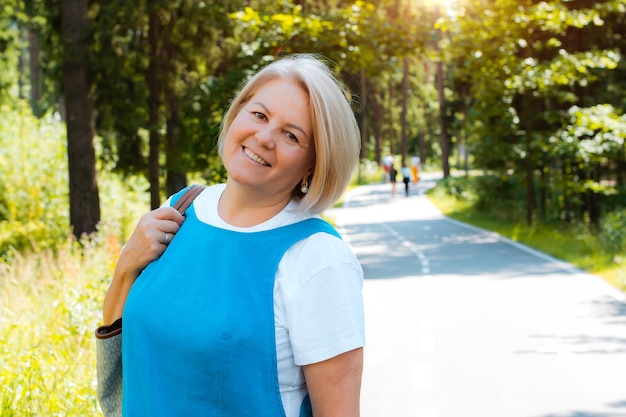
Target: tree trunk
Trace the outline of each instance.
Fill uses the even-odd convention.
[[[39,39],[37,35],[30,26],[28,29],[28,38],[30,57],[30,101],[33,114],[38,117],[42,117],[40,98],[41,100],[41,79],[40,56],[40,50]]]
[[[437,85],[439,104],[439,109],[440,113],[439,117],[440,125],[440,141],[442,164],[443,177],[447,179],[450,175],[449,156],[449,149],[448,138],[445,123],[445,103],[444,84],[443,63],[440,59],[437,63],[436,72]]]
[[[367,85],[367,79],[364,68],[360,70],[360,81],[361,107],[361,124],[360,128],[361,132],[361,141],[360,158],[364,160],[367,156],[367,152],[368,122],[367,112],[368,106],[368,98],[367,94],[368,90]]]
[[[420,159],[422,166],[426,163],[427,159],[426,147],[425,138],[425,133],[423,130],[418,133],[419,152],[420,158]]]
[[[401,163],[400,161],[401,166],[405,166],[408,152],[408,123],[407,119],[408,107],[408,98],[409,66],[409,59],[404,57],[403,62],[402,96],[401,123]]]
[[[599,227],[600,223],[601,215],[601,210],[602,194],[591,190],[586,193],[588,193],[588,207],[587,209],[590,223],[595,227]],[[602,177],[600,168],[601,167],[597,166],[592,169],[590,173],[592,181],[599,183]]]
[[[548,170],[545,166],[541,166],[540,168],[539,203],[539,207],[541,220],[547,220],[547,209],[548,181],[549,181],[548,176]]]
[[[23,74],[26,72],[25,69],[26,66],[25,61],[25,53],[22,49],[18,57],[18,70],[19,74]],[[25,88],[25,84],[22,76],[18,76],[17,80],[18,84],[18,96],[21,100],[25,98],[25,94],[24,92]]]
[[[182,156],[180,140],[180,120],[178,106],[176,100],[169,100],[170,104],[170,115],[167,121],[167,130],[166,135],[167,145],[167,149],[166,174],[167,172],[166,184],[167,194],[171,195],[187,186],[187,178],[182,165]]]
[[[159,179],[160,140],[158,131],[159,125],[160,91],[158,76],[159,47],[158,42],[160,22],[154,5],[149,14],[149,28],[148,33],[150,52],[147,78],[149,93],[148,101],[149,131],[149,146],[148,177],[150,185],[151,207],[154,209],[159,207],[161,203]]]
[[[387,91],[388,95],[388,102],[387,106],[388,110],[388,122],[389,130],[388,128],[389,139],[389,143],[390,155],[395,155],[396,150],[395,129],[393,117],[394,100],[393,93],[394,86],[393,84],[393,80],[390,79]]]
[[[88,45],[86,41],[88,0],[61,0],[61,39],[63,47],[62,80],[65,102],[68,149],[70,207],[70,222],[74,235],[78,237],[95,231],[100,219],[100,211],[98,189],[96,175],[95,150],[93,142],[94,132],[92,113],[92,100],[88,72]]]
[[[534,207],[534,184],[533,180],[534,164],[532,148],[532,135],[533,131],[532,118],[532,102],[531,91],[524,91],[524,110],[523,108],[524,126],[526,131],[525,142],[526,155],[525,158],[526,182],[526,224],[530,226],[533,222],[532,218]]]
[[[533,214],[535,203],[535,199],[534,180],[533,176],[534,170],[534,159],[532,137],[534,129],[533,122],[534,113],[532,91],[526,89],[523,94],[523,108],[521,112],[523,125],[526,131],[525,142],[525,149],[526,153],[525,158],[526,184],[526,223],[529,227],[533,222]],[[528,46],[526,49],[526,56],[532,56],[532,52]]]
[[[378,94],[373,94],[371,98],[371,106],[373,114],[372,128],[375,142],[374,155],[375,161],[379,166],[382,162],[382,125],[383,121],[382,110],[382,105],[380,102]]]

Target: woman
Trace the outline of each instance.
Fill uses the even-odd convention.
[[[144,215],[120,255],[103,307],[104,323],[124,323],[122,338],[123,383],[122,408],[124,416],[277,416],[358,417],[364,341],[361,265],[333,228],[317,216],[342,196],[358,159],[359,135],[354,116],[343,92],[325,64],[310,54],[286,56],[262,69],[243,86],[224,117],[218,147],[228,174],[227,183],[205,188],[184,216],[169,206],[180,197],[180,192],[162,207]],[[107,326],[99,329],[99,343],[109,342]]]
[[[393,164],[391,164],[389,170],[389,177],[392,188],[392,196],[396,196],[396,193],[397,172]]]
[[[405,189],[405,195],[409,197],[409,183],[411,179],[411,172],[409,168],[405,165],[403,165],[401,169],[401,172]]]

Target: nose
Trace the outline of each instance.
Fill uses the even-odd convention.
[[[268,149],[273,149],[275,145],[273,134],[273,128],[267,124],[266,126],[260,127],[256,132],[255,137],[258,143],[262,146]]]

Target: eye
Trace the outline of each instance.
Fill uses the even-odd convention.
[[[299,142],[299,139],[292,133],[288,131],[285,133],[289,139],[295,142]]]
[[[256,119],[263,120],[263,121],[267,120],[267,119],[266,115],[260,112],[253,111],[252,113]]]

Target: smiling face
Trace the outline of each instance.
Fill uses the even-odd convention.
[[[266,197],[276,197],[286,200],[290,199],[293,189],[312,173],[315,156],[311,117],[308,94],[291,79],[275,79],[264,84],[256,92],[241,108],[226,133],[222,155],[225,166],[228,172],[228,180],[247,188],[247,192],[259,192]]]

